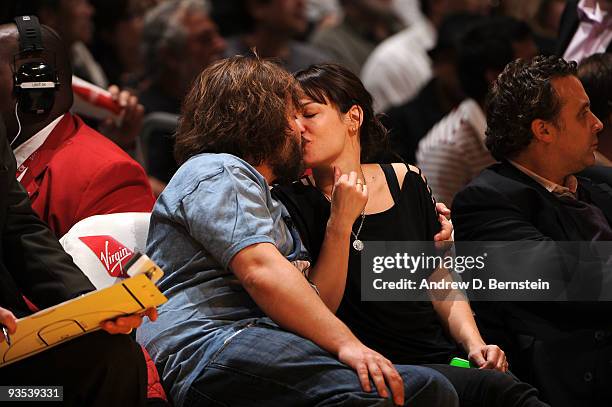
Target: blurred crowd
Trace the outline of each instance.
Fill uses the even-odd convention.
[[[8,0],[1,5],[2,20],[9,23],[15,15],[36,14],[42,23],[56,30],[69,49],[74,75],[105,89],[111,88],[128,111],[122,128],[98,122],[98,129],[129,152],[144,165],[157,196],[178,168],[173,157],[172,120],[178,114],[189,86],[199,72],[215,60],[237,54],[272,58],[292,73],[321,61],[340,63],[359,76],[373,97],[376,111],[385,114],[384,122],[390,131],[390,146],[386,159],[393,160],[399,156],[406,162],[415,163],[418,143],[436,123],[468,97],[475,98],[468,89],[479,79],[476,65],[492,62],[490,73],[501,69],[505,63],[490,61],[500,57],[487,52],[501,52],[495,45],[481,51],[476,60],[472,55],[461,55],[460,44],[461,35],[471,24],[496,18],[508,27],[516,57],[558,53],[563,44],[559,36],[561,17],[566,5],[565,0],[345,0],[209,0],[34,0],[30,1]],[[438,187],[447,203],[448,195]],[[170,116],[148,115],[160,112]],[[461,58],[466,62],[459,66]]]
[[[82,366],[56,370],[79,405],[110,405],[114,396],[129,405],[168,405],[209,404],[203,389],[243,402],[227,380],[261,397],[290,394],[297,379],[305,405],[341,394],[370,398],[370,376],[382,399],[388,383],[397,405],[421,397],[422,405],[472,405],[545,406],[608,405],[612,372],[612,335],[608,301],[553,304],[498,302],[470,306],[441,301],[372,304],[360,300],[359,257],[366,241],[605,241],[612,240],[612,56],[612,0],[3,0],[0,5],[0,189],[0,281],[0,321],[13,335],[20,317],[96,289],[56,242],[76,224],[97,215],[136,212],[147,213],[148,253],[167,273],[158,286],[170,300],[159,308],[101,323],[105,331],[0,370],[26,384],[46,366],[89,353]],[[569,255],[561,259],[560,280],[578,275],[593,287],[610,287],[610,277],[590,273]],[[120,336],[115,346],[126,351],[126,356],[82,351],[107,342],[107,334],[130,334],[138,327],[138,343]],[[481,369],[456,370],[446,363],[458,348]],[[253,380],[254,374],[236,375],[244,365],[272,378],[273,391]],[[433,365],[424,371],[396,369],[378,351],[403,364]],[[247,327],[252,338],[233,350],[225,346]],[[516,256],[531,271],[531,258]],[[286,190],[276,182],[297,180]],[[120,372],[109,369],[125,358]]]

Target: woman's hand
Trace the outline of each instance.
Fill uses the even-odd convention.
[[[335,181],[331,199],[331,210],[329,222],[342,228],[351,229],[357,217],[361,215],[364,209],[368,199],[367,185],[363,184],[363,180],[358,180],[356,172],[352,171],[348,174],[343,174],[336,166],[334,172]]]
[[[146,316],[152,321],[156,320],[158,315],[156,308],[150,308],[139,314],[135,314],[114,318],[116,319],[104,321],[100,324],[101,328],[110,334],[130,334],[133,329],[137,328],[141,325],[143,317]]]
[[[480,369],[492,369],[504,372],[508,372],[508,363],[504,351],[496,345],[490,345],[482,344],[471,349],[468,356],[471,361],[478,365]]]
[[[443,203],[436,203],[436,210],[438,214],[438,219],[441,225],[441,230],[434,237],[434,241],[439,242],[446,241],[450,241],[452,238],[453,226],[450,220],[451,216],[451,212],[449,208]]]
[[[384,398],[389,397],[389,388],[396,405],[403,405],[404,401],[404,386],[402,377],[397,371],[394,365],[387,359],[377,352],[367,347],[358,341],[355,341],[347,345],[340,347],[338,354],[339,361],[349,366],[357,372],[362,388],[367,392],[372,392],[370,378],[375,385],[379,395]]]

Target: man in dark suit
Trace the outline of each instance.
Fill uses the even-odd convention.
[[[557,46],[557,55],[562,56],[566,59],[579,62],[583,59],[595,53],[612,52],[612,0],[568,0],[561,18]]]
[[[594,154],[602,124],[589,108],[589,100],[576,74],[576,64],[557,57],[537,57],[529,62],[519,60],[508,65],[491,89],[487,111],[487,147],[500,163],[488,168],[456,196],[453,207],[456,240],[468,241],[592,241],[612,240],[612,190],[606,185],[572,175],[595,163]],[[605,406],[612,400],[612,331],[610,327],[611,303],[556,302],[494,302],[475,308],[485,335],[496,338],[502,337],[514,372],[540,389],[543,397],[554,406]],[[539,273],[533,264],[517,255],[512,265],[517,272]],[[568,271],[578,278],[584,277],[574,270]],[[563,277],[567,270],[559,269],[558,274]]]

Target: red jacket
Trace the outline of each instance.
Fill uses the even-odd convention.
[[[83,219],[95,215],[122,212],[151,212],[154,200],[148,179],[142,167],[114,143],[87,125],[77,116],[67,113],[60,121],[39,149],[24,164],[27,169],[21,181],[30,196],[33,209],[50,227],[58,237],[63,236],[74,224]]]

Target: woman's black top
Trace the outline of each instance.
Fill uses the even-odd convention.
[[[447,336],[431,302],[361,302],[360,253],[351,246],[355,236],[351,236],[351,242],[346,289],[337,314],[363,343],[384,355],[394,363],[404,364],[447,363],[454,356],[460,356],[456,344]],[[392,165],[381,165],[394,202],[394,206],[380,213],[366,215],[359,239],[366,242],[371,241],[431,241],[440,228],[433,200],[426,184],[418,173],[408,169],[401,188]],[[289,186],[276,186],[272,194],[285,204],[312,257],[316,261],[322,244],[330,211],[330,203],[311,183],[297,182]],[[361,220],[358,216],[352,231],[357,232]]]

